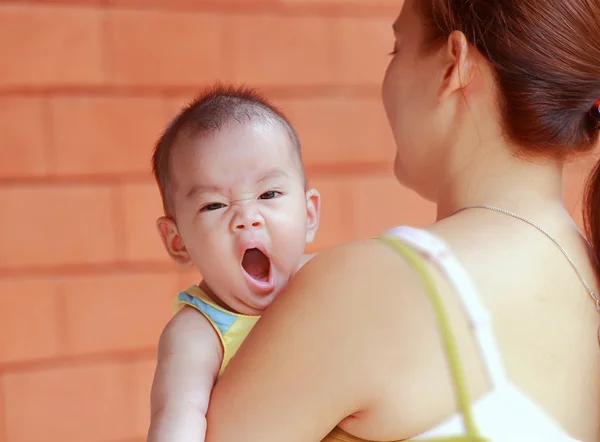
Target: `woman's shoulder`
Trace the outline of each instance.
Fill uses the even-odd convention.
[[[280,296],[276,303],[288,304],[287,297],[294,298],[290,303],[290,308],[295,310],[312,309],[317,305],[320,312],[338,317],[364,316],[364,312],[368,305],[371,312],[393,309],[397,311],[395,320],[400,320],[405,313],[413,316],[425,306],[429,308],[427,297],[421,296],[424,292],[423,280],[408,260],[386,242],[379,238],[350,241],[334,246],[322,251],[304,265],[290,281],[289,286]],[[311,318],[318,320],[316,315],[311,314]]]
[[[407,276],[413,273],[408,262],[388,244],[380,238],[373,238],[350,241],[333,246],[322,251],[316,255],[299,270],[293,279],[304,281],[312,285],[331,284],[338,286],[352,286],[357,283],[365,282],[372,283],[384,283],[389,280],[394,281],[401,275]]]

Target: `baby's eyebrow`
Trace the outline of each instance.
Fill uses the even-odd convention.
[[[191,187],[187,194],[187,198],[190,198],[200,193],[222,193],[222,189],[218,187],[213,185],[198,184]],[[283,169],[279,167],[275,167],[264,174],[261,178],[257,180],[257,185],[265,181],[275,178],[289,178],[290,175]]]
[[[204,185],[200,184],[198,185],[194,185],[189,191],[186,198],[190,198],[199,193],[209,192],[216,193],[220,192],[222,190],[221,189],[215,186],[211,185]]]
[[[276,167],[270,170],[257,181],[257,183],[261,183],[268,180],[275,178],[289,178],[289,174],[286,171],[279,167]]]

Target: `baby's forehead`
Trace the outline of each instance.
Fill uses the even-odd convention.
[[[250,140],[257,140],[275,145],[280,149],[300,148],[285,126],[279,121],[261,118],[246,121],[230,120],[215,128],[208,129],[195,127],[183,128],[177,138],[173,151],[190,149],[209,148],[216,145],[225,153],[232,148],[248,145]]]
[[[262,160],[269,162],[277,161],[283,164],[291,159],[301,160],[299,144],[291,137],[286,128],[278,122],[270,121],[254,121],[240,122],[234,121],[216,130],[204,131],[194,130],[182,131],[172,151],[172,164],[193,161],[211,164],[216,162],[243,159],[252,163]]]
[[[250,126],[245,124],[215,131],[188,136],[174,149],[170,173],[173,184],[177,183],[186,188],[186,183],[202,181],[208,184],[219,183],[262,181],[269,179],[305,178],[299,150],[281,126],[277,125],[258,125]]]

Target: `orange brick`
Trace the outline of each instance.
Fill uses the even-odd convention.
[[[86,5],[96,5],[100,4],[103,5],[107,3],[107,0],[35,0],[35,2],[40,3],[46,3],[50,4],[54,3],[59,4]],[[24,3],[29,0],[19,0]]]
[[[156,219],[163,214],[159,191],[156,183],[151,182],[124,185],[120,190],[120,212],[123,216],[124,229],[125,237],[121,239],[125,243],[123,259],[130,261],[148,261],[171,262],[169,257],[162,244],[155,223]]]
[[[5,87],[16,86],[65,85],[96,85],[103,81],[102,69],[101,10],[64,7],[52,7],[35,5],[11,6],[0,6],[0,39],[3,43],[0,47],[0,85]]]
[[[62,174],[123,173],[129,172],[150,173],[150,159],[153,147],[168,120],[168,109],[165,101],[157,98],[80,97],[60,97],[52,100],[53,146],[52,169],[54,173]]]
[[[348,6],[353,5],[386,6],[392,5],[397,7],[398,13],[400,12],[400,3],[396,0],[280,0],[281,3],[288,4],[342,4]]]
[[[0,321],[2,333],[0,333],[0,363],[23,361],[57,356],[60,352],[59,331],[59,316],[55,281],[29,278],[25,279],[11,279],[0,280]]]
[[[150,422],[150,393],[155,370],[156,363],[155,359],[139,361],[131,364],[127,368],[128,383],[131,389],[131,398],[132,402],[131,407],[134,415],[133,420],[134,434],[141,437],[146,436]]]
[[[322,204],[320,224],[314,243],[307,246],[310,253],[315,252],[350,239],[352,234],[351,227],[351,222],[349,218],[351,208],[347,181],[343,178],[321,176],[309,177],[309,186],[315,188],[320,192],[322,200]]]
[[[325,84],[334,81],[331,57],[332,45],[328,21],[324,18],[312,17],[289,17],[258,15],[232,17],[228,25],[228,30],[231,34],[232,48],[230,55],[233,66],[233,79],[237,81],[261,85],[300,85]]]
[[[8,442],[8,437],[6,429],[6,420],[5,401],[4,394],[2,388],[2,376],[0,373],[0,440]]]
[[[424,226],[435,221],[436,209],[434,204],[425,200],[412,191],[400,185],[395,179],[391,171],[388,175],[357,176],[351,181],[352,214],[350,218],[354,238],[364,238],[373,237],[381,233],[386,229],[399,225],[409,225],[417,227]]]
[[[153,348],[157,345],[160,332],[172,315],[173,300],[178,290],[178,275],[174,272],[146,272],[129,274],[73,277],[61,283],[61,290],[66,300],[66,325],[68,332],[67,353],[72,354],[85,354]]]
[[[392,16],[388,19],[339,18],[333,22],[334,50],[334,58],[336,70],[336,78],[340,83],[351,84],[372,84],[377,85],[381,84],[387,66],[390,61],[388,55],[393,49],[394,36],[391,26],[396,17]]]
[[[0,143],[0,155],[3,159],[0,163],[0,177],[27,177],[44,175],[47,170],[45,144],[49,135],[44,120],[44,104],[42,99],[27,97],[1,97],[0,102],[0,119],[3,123],[2,143]]]
[[[53,3],[61,5],[67,4],[74,5],[103,5],[107,3],[107,0],[35,0],[36,3],[42,3],[53,4]],[[29,0],[18,0],[25,4]]]
[[[111,440],[121,440],[133,437],[132,410],[128,406],[127,397],[126,373],[123,367],[117,364],[101,363],[96,365],[86,366],[75,366],[4,374],[0,386],[5,394],[7,441],[14,442],[65,441],[90,442],[105,442]]]
[[[112,203],[111,192],[109,188],[98,186],[88,186],[72,187],[64,185],[54,186],[17,186],[0,188],[0,205],[2,212],[0,223],[0,267],[7,268],[17,268],[25,266],[58,266],[68,264],[80,264],[109,262],[115,259],[115,242],[112,227]]]
[[[220,15],[203,14],[188,12],[140,11],[112,11],[108,12],[107,36],[108,72],[110,82],[122,85],[170,85],[175,86],[204,84],[226,76],[224,61],[225,53],[222,46],[226,30]]]
[[[395,155],[394,141],[380,100],[376,99],[320,98],[301,100],[281,100],[277,103],[291,120],[299,133],[303,148],[303,157],[307,166],[327,164],[336,165],[358,163],[390,163]]]
[[[281,0],[256,0],[251,3],[247,0],[107,0],[107,3],[113,5],[128,5],[157,6],[165,9],[168,8],[180,8],[181,6],[188,7],[196,7],[221,5],[248,5],[249,3],[252,5],[258,4],[262,5],[269,4],[276,4]]]

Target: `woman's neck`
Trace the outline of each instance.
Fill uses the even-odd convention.
[[[563,167],[560,162],[548,159],[525,159],[515,157],[505,146],[494,150],[490,149],[483,155],[473,155],[450,175],[445,185],[441,186],[437,201],[438,205],[437,219],[441,220],[462,208],[475,205],[492,205],[524,215],[545,207],[562,205],[563,195]]]

